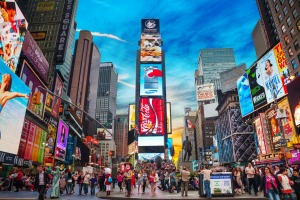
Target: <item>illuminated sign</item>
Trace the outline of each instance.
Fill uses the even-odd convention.
[[[112,138],[112,129],[97,128],[97,137],[95,137],[99,140],[111,140]]]
[[[141,32],[144,33],[149,33],[153,34],[161,32],[160,31],[159,19],[142,19],[142,27],[141,25],[142,29]]]
[[[171,110],[171,104],[172,103],[168,102],[166,104],[166,110],[167,126],[167,134],[171,134],[172,132],[172,125]]]
[[[248,74],[244,74],[244,75],[240,77],[237,81],[237,87],[239,98],[240,105],[241,111],[242,116],[244,116],[252,112],[254,109],[252,101],[251,93],[250,88],[249,81],[247,75]]]
[[[162,65],[160,64],[141,64],[140,71],[140,96],[162,96],[163,94],[163,90],[162,86],[163,86],[162,80],[163,74],[162,69]]]
[[[135,128],[135,120],[136,108],[135,104],[129,104],[129,118],[128,123],[129,123],[128,127],[130,131],[131,130]]]
[[[57,136],[55,152],[55,157],[56,159],[64,161],[65,160],[67,144],[68,136],[69,132],[69,128],[66,123],[61,120],[59,120],[58,130],[57,132]]]

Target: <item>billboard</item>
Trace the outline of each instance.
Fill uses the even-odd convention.
[[[57,159],[63,161],[65,160],[67,144],[69,129],[68,125],[63,121],[61,120],[59,120],[57,135],[56,145],[55,152],[55,159]]]
[[[292,82],[287,85],[288,92],[288,96],[291,112],[293,116],[295,125],[299,130],[300,126],[300,97],[299,93],[300,89],[300,77],[295,78]],[[299,135],[299,132],[298,133]]]
[[[266,142],[264,132],[262,121],[260,117],[259,117],[257,118],[256,118],[254,122],[255,124],[257,137],[259,149],[259,154],[260,154],[264,155],[268,153],[266,145]]]
[[[290,82],[290,76],[288,68],[288,63],[285,56],[282,45],[283,44],[279,43],[273,48],[274,54],[279,71],[280,76],[281,80],[284,85],[285,94],[286,92],[287,94],[286,84]]]
[[[45,2],[38,2],[37,5],[36,12],[42,12],[53,11],[55,7],[55,1],[49,1]]]
[[[41,119],[43,119],[44,108],[46,97],[46,90],[47,88],[39,78],[39,76],[34,72],[29,64],[24,60],[22,70],[20,76],[22,80],[30,89],[31,93],[29,97],[29,101],[27,109],[31,111],[34,114]],[[42,89],[38,87],[46,88]]]
[[[140,69],[140,96],[162,96],[163,94],[163,85],[162,80],[163,82],[162,76],[163,78],[162,65],[160,64],[141,64]]]
[[[0,20],[0,33],[1,37],[0,44],[0,57],[11,70],[15,72],[17,68],[19,58],[26,33],[27,25],[25,18],[17,5],[14,0],[10,0],[12,1],[0,2],[1,11]]]
[[[155,35],[145,34],[141,37],[140,46],[141,50],[140,51],[140,61],[143,62],[162,62],[162,47],[161,49],[162,43],[161,38],[159,35]]]
[[[64,62],[65,58],[66,50],[68,42],[69,35],[69,31],[72,24],[71,25],[72,19],[70,18],[74,15],[72,15],[74,6],[74,0],[67,0],[69,1],[65,1],[64,10],[62,16],[61,23],[58,35],[58,37],[57,42],[58,40],[56,51],[56,64],[61,64]]]
[[[38,45],[35,41],[31,34],[27,31],[26,33],[25,40],[23,45],[22,50],[24,54],[34,67],[34,68],[45,83],[49,82],[48,81],[48,76],[49,64]]]
[[[97,128],[97,140],[111,140],[112,138],[112,129]]]
[[[135,104],[129,104],[129,117],[128,124],[129,122],[128,127],[129,131],[134,129],[135,127],[135,120],[136,108]]]
[[[165,134],[165,121],[164,117],[165,115],[164,111],[165,103],[163,99],[157,98],[140,98],[139,117],[139,131],[141,135],[161,134]]]
[[[197,101],[202,101],[211,100],[215,99],[214,92],[214,87],[213,83],[210,83],[208,84],[197,85],[196,88],[196,95]]]
[[[30,94],[30,90],[21,79],[14,74],[5,64],[4,62],[0,60],[0,95],[1,99],[0,106],[0,150],[1,151],[14,154],[17,154],[23,125],[27,106],[28,104],[28,97]]]
[[[167,134],[171,134],[172,132],[172,125],[171,110],[171,104],[170,102],[166,102],[166,112],[167,128]]]
[[[263,81],[262,76],[260,69],[257,65],[257,63],[255,63],[252,67],[247,70],[247,72],[251,93],[254,109],[255,110],[263,106],[267,103],[266,95]]]
[[[46,31],[41,31],[39,32],[31,32],[30,31],[31,35],[35,41],[40,41],[45,40],[47,33]]]
[[[164,141],[164,137],[162,136],[153,136],[149,137],[138,137],[138,146],[163,146],[165,145]]]
[[[268,130],[270,134],[271,140],[273,144],[275,152],[280,151],[280,140],[282,136],[282,134],[280,132],[280,128],[278,120],[276,118],[276,111],[274,107],[268,109],[265,113],[267,121],[268,126]]]
[[[32,161],[33,161],[37,162],[38,160],[38,158],[40,143],[42,135],[42,129],[40,127],[36,126],[36,131],[33,143],[32,159]]]
[[[159,19],[142,19],[141,22],[142,22],[142,26],[141,26],[142,28],[141,32],[144,33],[155,34],[160,32],[160,30]]]
[[[75,138],[70,134],[68,136],[67,142],[68,140],[67,145],[66,155],[65,162],[68,164],[72,164],[73,160],[74,159],[76,158],[74,157],[73,159],[73,155],[75,156],[74,153],[75,142]]]
[[[160,158],[164,159],[164,153],[138,153],[138,160],[142,161],[153,160],[157,159],[158,157],[162,157]]]
[[[252,112],[254,109],[252,101],[251,93],[250,88],[249,82],[246,72],[244,75],[240,77],[237,81],[237,87],[239,99],[240,105],[241,113],[243,117],[248,114]]]
[[[18,157],[23,158],[24,158],[24,157],[26,146],[27,139],[29,134],[28,135],[30,125],[30,121],[29,120],[25,118],[24,120],[24,124],[22,130],[21,137],[19,145],[18,153]]]
[[[44,116],[44,120],[48,125],[48,132],[46,140],[45,153],[44,152],[45,156],[44,154],[45,159],[45,163],[51,162],[53,161],[54,151],[55,144],[57,131],[58,121],[49,114],[49,112],[45,111]]]
[[[285,94],[282,82],[280,76],[279,71],[273,50],[271,50],[260,59],[257,63],[258,68],[260,69],[263,82],[265,87],[265,91],[267,100],[267,103],[270,103],[274,101],[274,99],[279,98],[285,95]]]
[[[59,109],[61,102],[61,98],[58,98],[62,96],[63,86],[63,82],[59,75],[58,76],[58,72],[56,75],[56,79],[54,89],[54,94],[57,96],[53,96],[52,108],[52,112],[51,113],[53,117],[58,118],[59,116]]]
[[[36,132],[37,127],[34,123],[30,122],[28,134],[27,139],[26,146],[25,150],[24,159],[28,160],[32,160],[32,156],[34,144],[34,140]]]
[[[38,161],[39,163],[43,163],[44,157],[45,145],[46,147],[47,132],[43,130],[42,129],[41,136],[40,145],[38,153]]]

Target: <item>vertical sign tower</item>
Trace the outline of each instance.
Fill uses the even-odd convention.
[[[147,159],[154,160],[161,158],[164,159],[165,143],[167,135],[166,114],[165,64],[164,59],[164,55],[162,49],[162,42],[160,32],[159,19],[142,19],[142,23],[141,38],[139,42],[140,50],[137,51],[137,61],[136,72],[137,76],[136,81],[136,122],[138,129],[137,133],[138,145],[138,159],[143,160]]]

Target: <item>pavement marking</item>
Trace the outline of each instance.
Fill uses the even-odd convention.
[[[173,194],[169,194],[166,196],[181,196],[181,194],[175,194],[171,195]],[[188,194],[188,196],[192,196],[196,194]]]

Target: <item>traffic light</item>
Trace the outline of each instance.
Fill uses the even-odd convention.
[[[109,156],[115,156],[115,151],[109,151]]]

